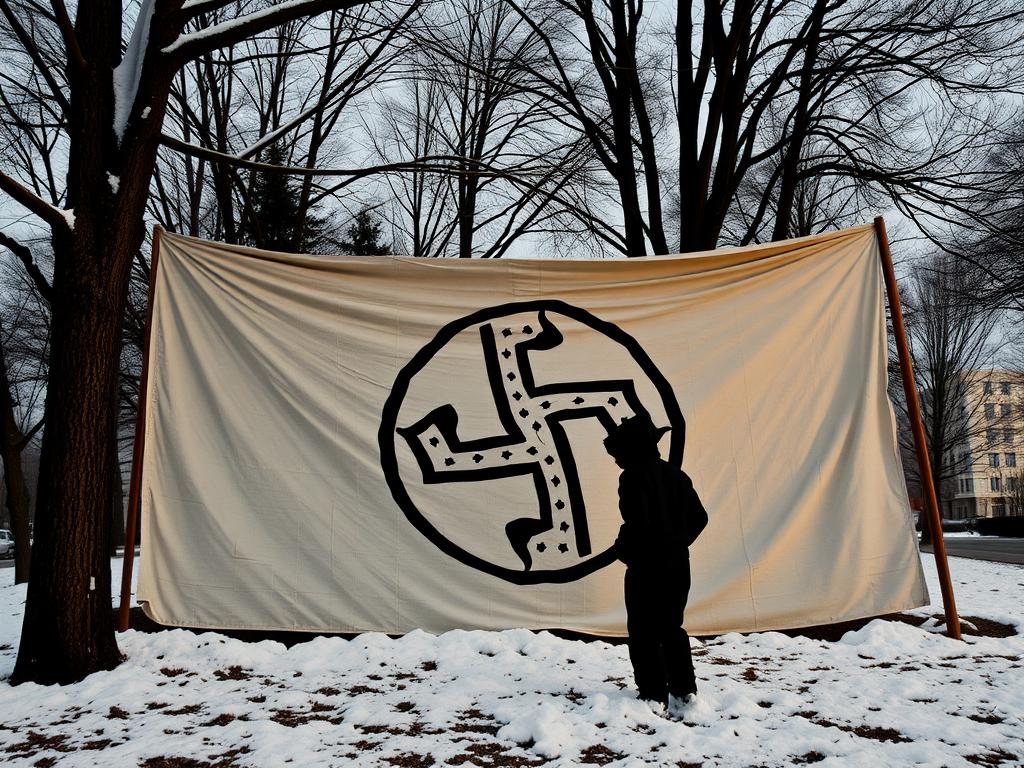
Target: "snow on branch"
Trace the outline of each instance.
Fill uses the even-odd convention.
[[[233,44],[250,36],[302,17],[316,15],[327,11],[344,9],[364,4],[368,0],[284,0],[266,8],[181,35],[173,42],[161,50],[166,54],[176,54],[184,58],[190,58],[200,53]],[[201,4],[211,0],[195,0],[190,4],[192,10],[201,9]]]
[[[6,193],[15,201],[50,225],[52,230],[65,229],[70,232],[74,229],[74,216],[73,211],[57,208],[41,198],[11,177],[0,171],[0,190]]]
[[[121,62],[114,68],[113,81],[115,103],[113,128],[118,140],[122,140],[134,102],[141,76],[150,30],[150,25],[154,8],[154,0],[142,0],[135,26]]]

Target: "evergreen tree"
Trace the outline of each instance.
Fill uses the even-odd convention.
[[[369,208],[363,208],[355,216],[346,230],[346,237],[338,243],[342,252],[351,255],[384,255],[392,252],[392,244],[381,243],[382,231],[382,224]]]
[[[275,172],[257,172],[253,181],[250,193],[250,206],[239,227],[240,241],[245,244],[268,250],[283,252],[318,252],[320,243],[326,236],[326,221],[312,209],[302,212],[299,207],[300,194],[292,178],[288,174]],[[275,144],[269,148],[263,162],[270,165],[283,166],[288,162],[282,146]],[[298,228],[304,213],[304,220],[300,235]]]

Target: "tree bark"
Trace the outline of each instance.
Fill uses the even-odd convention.
[[[113,629],[109,551],[111,452],[109,447],[115,431],[122,316],[128,269],[107,270],[98,255],[108,252],[95,229],[78,220],[74,241],[62,244],[66,250],[55,275],[49,384],[45,412],[47,426],[42,445],[32,570],[20,647],[12,682],[65,683],[76,681],[95,671],[114,668],[121,660]]]
[[[151,119],[130,122],[120,140],[114,132],[113,69],[121,58],[121,5],[115,0],[91,0],[87,10],[79,9],[75,30],[85,61],[67,69],[71,96],[68,112],[68,204],[75,214],[71,227],[53,229],[54,276],[51,306],[51,341],[37,499],[32,564],[19,652],[11,683],[64,684],[79,681],[92,672],[114,668],[122,661],[114,633],[109,552],[112,446],[117,427],[122,332],[132,258],[144,239],[144,212],[156,157],[158,127],[162,121],[173,71],[144,71],[135,104],[149,102]],[[160,18],[154,17],[151,43],[167,45],[162,35],[175,34]]]
[[[245,14],[216,32],[172,47],[189,18],[180,1],[154,4],[136,89],[126,119],[115,125],[114,72],[122,58],[122,0],[93,0],[78,4],[74,29],[67,33],[75,52],[67,57],[67,206],[74,215],[65,217],[28,194],[15,193],[51,226],[54,266],[51,306],[51,339],[32,564],[18,657],[10,683],[29,681],[44,684],[77,682],[92,672],[114,668],[121,660],[114,633],[109,552],[113,445],[117,429],[121,342],[132,261],[145,238],[144,217],[171,82],[176,70],[195,57],[298,18],[358,4],[360,0],[320,0],[277,4],[275,12]]]

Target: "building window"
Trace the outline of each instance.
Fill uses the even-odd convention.
[[[1000,491],[1000,477],[990,477],[990,490],[996,492]]]
[[[1008,417],[1012,415],[1012,404],[1001,404],[1000,409],[1001,416]]]
[[[992,445],[996,443],[996,430],[992,429],[988,429],[986,432],[986,439],[988,444]]]
[[[1005,467],[1015,467],[1017,466],[1015,453],[1006,453],[1004,457],[1005,459]]]
[[[1009,395],[1011,392],[1011,386],[1010,382],[1001,382],[1001,393],[1004,395]]]
[[[995,403],[986,403],[984,406],[985,415],[987,419],[995,419]]]
[[[1013,444],[1015,435],[1012,429],[1007,428],[1003,430],[1003,442],[1007,444]]]
[[[1000,464],[1000,458],[998,453],[990,453],[989,455],[990,467],[995,468],[999,468]]]
[[[974,488],[973,487],[973,477],[969,477],[965,479],[965,490],[968,492],[973,492]]]
[[[1007,489],[1013,491],[1017,490],[1018,484],[1018,478],[1015,476],[1011,476],[1007,478]]]
[[[987,380],[983,382],[983,390],[984,394],[992,394],[992,382]]]

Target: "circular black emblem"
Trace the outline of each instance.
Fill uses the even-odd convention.
[[[667,461],[681,467],[686,425],[670,385],[633,336],[582,309],[558,300],[535,300],[486,308],[448,324],[400,370],[385,404],[378,436],[383,471],[393,496],[411,523],[442,551],[466,565],[516,584],[572,582],[613,562],[611,546],[619,520],[615,494],[617,471],[599,441],[615,423],[646,411],[656,423],[672,427]],[[600,510],[601,520],[588,518],[588,510]]]

